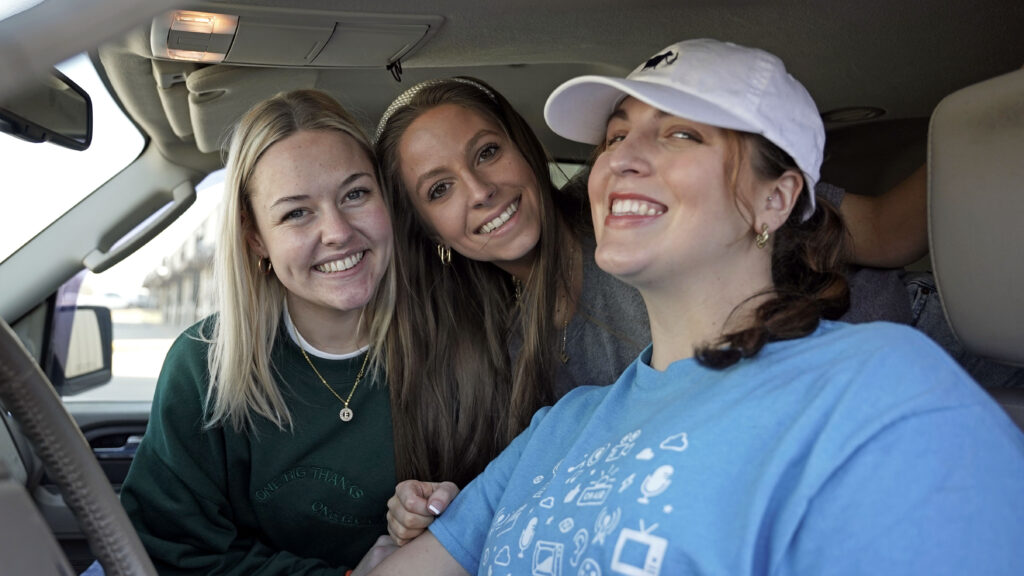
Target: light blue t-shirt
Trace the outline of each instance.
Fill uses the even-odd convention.
[[[768,344],[757,356],[721,371],[705,368],[692,359],[678,361],[661,373],[649,367],[650,347],[613,386],[577,388],[552,408],[539,410],[532,423],[476,480],[469,484],[430,530],[470,574],[555,576],[723,574],[1024,574],[1024,558],[1019,544],[1024,533],[1024,437],[994,402],[937,346],[914,329],[886,323],[852,325],[824,321],[815,333],[803,339]]]

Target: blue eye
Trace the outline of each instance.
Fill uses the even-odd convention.
[[[287,220],[291,219],[300,218],[308,212],[304,209],[295,209],[285,214],[282,220]]]
[[[609,148],[625,139],[625,136],[621,134],[617,134],[607,138],[605,144],[605,148]]]

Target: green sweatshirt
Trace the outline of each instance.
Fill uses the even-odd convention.
[[[356,416],[349,422],[339,421],[340,401],[324,386],[302,356],[299,346],[282,330],[275,342],[272,358],[278,382],[293,417],[294,431],[283,432],[262,418],[251,432],[239,435],[229,426],[203,430],[203,404],[209,381],[206,360],[209,346],[196,338],[200,323],[181,334],[170,349],[160,374],[148,428],[122,489],[121,500],[160,574],[340,574],[356,565],[378,536],[386,533],[386,501],[394,492],[395,476],[389,396],[385,383],[362,380],[349,403]],[[319,372],[343,398],[347,397],[365,356],[335,361],[309,356]]]

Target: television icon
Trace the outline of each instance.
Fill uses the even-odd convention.
[[[532,576],[561,576],[564,547],[561,543],[542,541],[538,541],[535,546],[534,550],[532,566]]]
[[[613,571],[628,576],[655,576],[659,574],[667,547],[667,539],[648,533],[658,526],[656,524],[649,529],[640,531],[625,528],[621,531],[614,550],[611,566]]]

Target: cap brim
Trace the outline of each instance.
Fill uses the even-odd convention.
[[[546,122],[555,133],[570,140],[596,145],[603,141],[607,122],[615,107],[625,96],[631,96],[655,108],[674,115],[717,127],[756,133],[761,133],[761,129],[751,122],[726,110],[711,102],[673,86],[666,86],[654,82],[592,75],[579,77],[561,84],[549,97],[545,105],[544,114]]]

